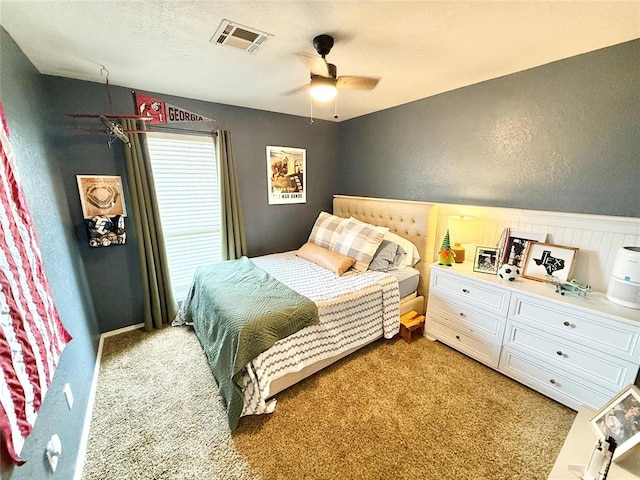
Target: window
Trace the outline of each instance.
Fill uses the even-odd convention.
[[[212,136],[200,136],[180,134],[155,133],[146,135],[167,254],[171,280],[176,300],[181,301],[186,297],[196,268],[201,265],[221,260],[221,214],[218,166],[216,157],[215,140]]]

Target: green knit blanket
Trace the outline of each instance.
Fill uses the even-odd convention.
[[[246,257],[199,267],[196,271],[190,290],[183,307],[185,320],[193,323],[196,335],[201,343],[226,405],[230,429],[235,430],[243,408],[243,394],[241,388],[241,380],[248,363],[279,340],[307,326],[319,323],[318,310],[313,302],[280,282],[258,267]]]

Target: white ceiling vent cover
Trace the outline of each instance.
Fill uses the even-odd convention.
[[[225,19],[211,39],[210,41],[217,44],[244,51],[250,54],[255,54],[260,47],[273,35],[255,29],[240,25]]]

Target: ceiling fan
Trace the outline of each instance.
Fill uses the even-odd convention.
[[[310,83],[292,90],[284,93],[286,95],[292,95],[307,90],[309,90],[313,98],[319,101],[329,101],[336,97],[337,89],[348,89],[371,90],[378,84],[379,78],[372,77],[352,76],[337,76],[337,69],[335,65],[327,62],[326,57],[330,52],[334,44],[334,38],[327,34],[323,34],[316,36],[313,40],[313,45],[316,51],[322,58],[300,54],[310,69]]]

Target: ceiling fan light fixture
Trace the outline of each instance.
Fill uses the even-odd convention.
[[[337,89],[333,80],[328,78],[316,77],[311,80],[311,84],[310,93],[313,98],[318,101],[322,102],[326,102],[331,100],[335,98],[337,93]]]

